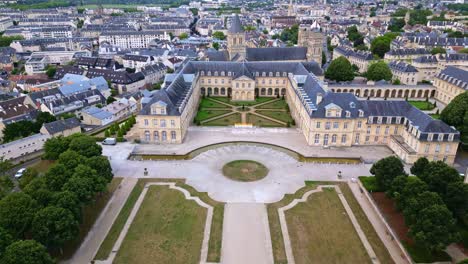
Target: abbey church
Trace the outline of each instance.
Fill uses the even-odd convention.
[[[320,30],[320,26],[316,21],[311,25],[301,25],[298,34],[298,47],[268,48],[249,48],[247,44],[246,35],[240,19],[238,15],[234,15],[231,19],[231,21],[227,36],[227,50],[212,52],[207,52],[207,60],[212,61],[278,61],[301,62],[315,62],[319,68],[322,60],[322,53],[324,40],[324,36]]]

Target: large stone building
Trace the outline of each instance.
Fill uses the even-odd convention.
[[[316,21],[310,26],[300,25],[298,33],[298,46],[307,47],[307,61],[315,61],[321,65],[322,61],[322,54],[324,39],[324,37],[321,31],[320,25]]]
[[[458,95],[464,92],[468,89],[468,73],[467,71],[453,66],[449,66],[444,70],[437,74],[434,80],[434,86],[436,87],[436,91],[435,98],[440,102],[446,105]]]
[[[228,43],[227,48],[228,46],[229,60],[240,60],[245,58],[246,50],[246,35],[238,15],[235,15],[231,20],[231,25],[228,31],[227,38]]]
[[[439,120],[435,120],[426,114],[415,108],[405,101],[382,100],[378,101],[359,100],[351,93],[334,93],[313,74],[308,71],[303,63],[295,62],[188,62],[167,87],[156,92],[151,99],[143,107],[137,118],[137,134],[143,143],[182,143],[188,129],[197,111],[201,93],[212,93],[218,96],[226,96],[230,93],[234,99],[249,100],[256,92],[261,96],[273,97],[280,94],[285,96],[292,116],[298,128],[305,138],[308,145],[326,147],[350,147],[360,145],[388,145],[404,162],[411,163],[424,156],[431,160],[443,160],[450,164],[454,162],[460,135],[458,131]]]

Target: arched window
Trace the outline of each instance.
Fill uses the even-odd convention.
[[[153,135],[154,139],[153,137],[154,141],[158,142],[159,140],[159,132],[158,131],[154,131],[154,137]]]
[[[149,131],[145,131],[145,141],[150,141],[150,132]]]
[[[336,133],[335,135],[334,133],[332,136],[332,143],[336,143],[337,137]]]

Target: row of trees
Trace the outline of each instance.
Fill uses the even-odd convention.
[[[465,149],[467,148],[468,138],[468,92],[464,92],[453,99],[441,113],[441,120],[450,125],[455,127],[461,134],[461,140],[463,143],[462,147]]]
[[[464,224],[468,223],[468,185],[464,184],[457,171],[442,161],[436,161],[430,162],[424,157],[417,160],[411,169],[411,173],[418,177],[410,177],[405,173],[403,164],[397,157],[391,156],[378,161],[372,167],[370,171],[375,176],[377,185],[380,190],[385,191],[387,196],[394,199],[399,210],[403,213],[406,224],[409,228],[409,235],[419,245],[433,253],[442,251],[448,245],[459,240],[460,236],[456,227],[457,219]]]
[[[49,169],[44,175],[30,179],[28,183],[23,184],[21,191],[10,193],[0,201],[0,262],[5,264],[14,263],[54,263],[47,251],[61,251],[65,244],[78,236],[80,224],[82,220],[82,208],[93,201],[96,195],[105,191],[107,185],[113,178],[112,170],[108,159],[102,155],[102,149],[91,136],[76,134],[68,137],[60,137],[49,139],[45,144],[45,153],[44,158],[56,160],[56,164]]]
[[[132,128],[135,123],[136,125],[136,120],[135,116],[131,116],[129,119],[122,124],[115,123],[105,130],[105,136],[108,137],[112,135],[117,135],[117,138],[123,140],[123,136],[127,134],[128,131]]]
[[[339,82],[346,81],[352,81],[354,78],[358,70],[357,66],[351,64],[347,58],[341,56],[331,62],[325,73],[325,78]],[[377,81],[383,80],[390,81],[393,75],[390,69],[387,64],[383,61],[378,61],[373,63],[368,67],[368,71],[363,74],[368,80]]]
[[[56,121],[56,118],[48,112],[39,112],[36,118],[36,122],[25,120],[16,122],[9,124],[4,128],[3,132],[4,136],[3,138],[3,142],[9,142],[21,138],[29,136],[33,134],[38,133],[43,124],[51,122]]]

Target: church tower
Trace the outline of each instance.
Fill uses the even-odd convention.
[[[230,60],[240,60],[245,58],[246,54],[246,35],[239,17],[236,13],[231,19],[231,24],[227,34],[227,47],[229,54]]]
[[[320,29],[320,25],[315,21],[310,27],[305,25],[300,25],[298,33],[298,46],[307,47],[307,61],[316,61],[320,66],[322,62],[322,54],[324,39],[324,37]]]
[[[288,16],[294,16],[294,13],[293,0],[290,0],[290,2],[288,8]]]

